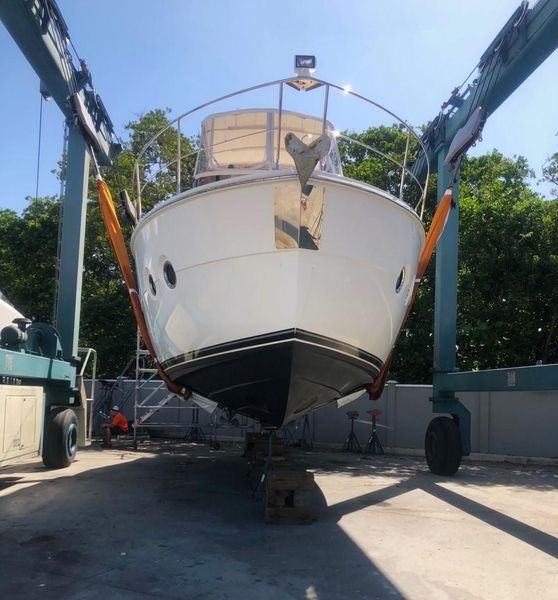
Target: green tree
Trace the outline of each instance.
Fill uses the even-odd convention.
[[[125,149],[130,158],[127,174],[127,182],[131,187],[133,163],[143,150],[144,153],[140,161],[140,177],[142,184],[142,212],[147,212],[158,202],[175,194],[177,189],[177,173],[176,162],[178,154],[178,142],[179,136],[176,128],[169,125],[168,114],[169,110],[155,109],[147,113],[137,121],[128,123],[124,128],[131,133]],[[180,134],[181,172],[180,190],[186,190],[192,187],[196,153],[196,141]],[[122,177],[121,163],[109,172],[112,176]],[[147,145],[159,131],[163,131],[148,147]],[[121,178],[119,183],[126,183]],[[122,189],[121,185],[115,189]]]
[[[521,365],[558,360],[556,330],[558,314],[558,296],[556,284],[558,280],[558,227],[556,203],[545,201],[529,188],[529,180],[533,174],[524,158],[509,159],[494,151],[484,156],[466,159],[462,172],[461,199],[458,340],[458,363],[462,369],[479,369]]]
[[[343,132],[339,140],[339,146],[344,175],[351,178],[366,182],[389,192],[399,197],[401,181],[401,166],[405,161],[405,153],[407,145],[407,131],[399,125],[372,127],[363,132]],[[414,196],[418,199],[420,193],[415,183],[407,177],[404,182],[404,197]],[[414,145],[411,138],[407,158],[408,163],[414,161]],[[350,137],[353,141],[349,141],[345,137]]]
[[[20,227],[20,217],[15,211],[4,209],[0,211],[0,290],[7,295],[14,288],[17,277],[17,265],[15,261],[16,255],[16,250]]]
[[[0,288],[21,312],[35,320],[48,322],[52,322],[55,288],[54,284],[57,250],[58,228],[60,201],[54,197],[28,199],[29,203],[20,217],[16,212],[5,210],[0,211]]]
[[[543,180],[548,182],[555,186],[551,191],[555,198],[558,198],[558,152],[549,157],[543,166]]]

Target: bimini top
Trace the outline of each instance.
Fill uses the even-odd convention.
[[[341,163],[333,126],[329,121],[324,124],[322,119],[294,112],[274,109],[246,109],[210,115],[204,119],[201,126],[200,145],[194,176],[197,181],[216,176],[230,176],[249,173],[254,170],[274,170],[295,169],[293,159],[285,150],[283,140],[286,133],[291,132],[307,144],[325,132],[331,137],[331,148],[329,153],[316,168],[332,174],[342,175]]]

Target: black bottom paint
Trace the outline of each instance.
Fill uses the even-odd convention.
[[[227,343],[227,353],[212,355],[204,351],[199,353],[202,357],[194,360],[190,357],[177,357],[164,362],[163,366],[172,380],[224,406],[269,425],[278,427],[316,408],[356,391],[372,381],[381,366],[381,361],[373,356],[375,365],[357,358],[363,353],[354,347],[353,356],[341,352],[336,348],[318,346],[295,339],[290,339],[265,346],[247,347],[246,340],[239,342],[239,348],[235,350]]]

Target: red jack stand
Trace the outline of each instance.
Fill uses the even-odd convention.
[[[360,444],[356,435],[354,431],[354,424],[355,420],[359,417],[359,411],[349,411],[346,413],[350,421],[350,431],[348,436],[345,442],[343,447],[343,451],[354,452],[362,452]]]
[[[371,415],[372,421],[372,432],[367,444],[365,451],[367,454],[378,455],[383,455],[384,451],[376,431],[376,417],[383,413],[380,409],[375,408],[366,412]]]

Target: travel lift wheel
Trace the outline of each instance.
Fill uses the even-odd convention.
[[[59,407],[54,409],[49,412],[46,418],[42,457],[44,465],[48,468],[57,469],[69,466],[73,461],[76,455],[78,439],[77,418],[73,410]]]
[[[432,473],[446,476],[455,474],[459,468],[462,457],[461,441],[459,429],[457,422],[453,419],[445,416],[441,416],[433,419],[430,423],[427,429],[425,439],[425,454],[427,463]]]

